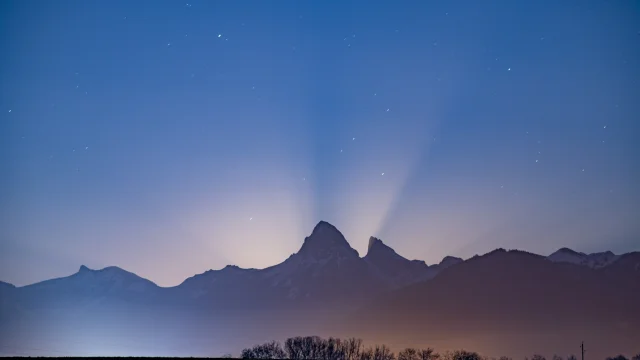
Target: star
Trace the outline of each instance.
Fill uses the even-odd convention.
[[[253,218],[251,216],[249,220],[251,221]]]
[[[353,137],[352,140],[355,140],[357,138]]]
[[[385,173],[384,172],[380,174],[382,175],[383,177]]]
[[[306,178],[303,177],[303,181],[306,181]]]
[[[167,46],[171,46],[171,43],[168,43]]]
[[[13,110],[9,109],[8,112],[11,113],[12,111]]]
[[[85,150],[88,150],[89,147],[87,146],[86,145]]]
[[[508,68],[508,71],[511,71],[511,68]]]
[[[221,38],[222,35],[220,34],[219,33],[217,37],[220,38]]]
[[[343,151],[343,149],[340,149],[340,153],[344,152]]]
[[[608,127],[606,125],[602,128],[606,129]]]
[[[389,112],[391,110],[388,108],[387,107],[386,112]]]
[[[501,185],[500,188],[503,188],[505,186]]]
[[[580,171],[584,172],[586,170],[584,168]]]

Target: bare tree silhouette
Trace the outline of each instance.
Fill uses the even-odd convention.
[[[373,350],[373,356],[372,360],[394,360],[395,356],[386,345],[376,345],[374,349]]]
[[[406,348],[398,353],[397,358],[397,360],[419,360],[418,352],[416,349],[412,348]]]
[[[372,348],[366,348],[368,349],[363,349],[360,354],[360,360],[373,360],[374,353]]]
[[[255,345],[254,347],[243,349],[240,356],[244,359],[284,359],[286,355],[279,342],[274,341],[260,345]]]
[[[424,349],[420,349],[417,351],[418,359],[423,360],[437,360],[440,358],[440,354],[436,353],[433,348],[428,348]]]
[[[482,360],[482,358],[478,353],[466,351],[467,350],[455,350],[457,351],[449,352],[445,353],[444,358],[444,360]]]
[[[273,341],[243,349],[241,353],[241,359],[280,359],[303,360],[437,360],[489,360],[488,357],[484,357],[475,352],[460,350],[446,352],[442,356],[430,348],[422,349],[406,348],[398,353],[396,358],[395,354],[385,345],[380,345],[364,348],[362,340],[352,337],[344,340],[332,337],[325,339],[315,336],[301,336],[286,339],[283,346],[278,341]],[[607,357],[606,360],[630,360],[622,355],[618,355],[614,357]],[[534,354],[530,360],[547,360],[544,355]],[[564,360],[560,355],[553,355],[552,360]],[[571,354],[565,360],[577,360],[575,355]],[[502,355],[498,360],[511,360],[513,359]],[[631,360],[640,360],[640,354],[633,356]],[[524,360],[529,360],[526,356]]]
[[[345,340],[342,344],[344,350],[345,360],[360,360],[360,354],[362,350],[362,339],[350,338]]]
[[[532,358],[530,359],[533,360],[546,360],[546,358],[542,355],[538,354],[534,354]]]
[[[618,355],[614,357],[607,357],[607,359],[605,360],[628,360],[625,356],[621,355]]]

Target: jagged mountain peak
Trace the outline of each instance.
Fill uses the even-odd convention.
[[[312,257],[316,259],[326,258],[331,256],[348,257],[359,257],[358,252],[350,246],[342,233],[333,225],[325,221],[320,221],[314,228],[310,236],[306,237],[302,246],[298,254],[307,257]]]
[[[252,268],[243,268],[236,265],[226,265],[225,267],[218,271],[225,272],[238,273],[242,273],[256,271],[256,269]]]
[[[551,255],[558,254],[563,254],[580,255],[585,255],[582,253],[578,252],[566,247],[564,247],[559,249]]]
[[[601,268],[611,264],[619,259],[620,255],[615,255],[613,252],[609,251],[587,254],[566,248],[561,248],[547,257],[547,260],[554,262],[567,263],[578,265],[584,265],[593,268]]]
[[[384,248],[392,250],[390,247],[385,244],[384,243],[381,239],[371,236],[369,239],[368,245],[368,249],[369,253],[372,249],[379,248]]]
[[[328,222],[324,221],[319,221],[317,225],[314,228],[310,236],[308,237],[317,237],[321,236],[325,237],[338,238],[346,243],[346,240],[341,232],[333,225]]]
[[[367,253],[365,257],[366,259],[387,257],[399,260],[403,260],[408,261],[408,260],[396,253],[396,251],[387,245],[381,240],[377,238],[372,236],[369,240],[368,249]]]
[[[137,276],[136,274],[132,273],[121,268],[116,266],[108,266],[101,269],[92,269],[84,265],[81,265],[79,269],[78,274],[111,274],[115,273],[128,274]]]
[[[370,251],[372,247],[376,245],[377,244],[383,244],[383,242],[379,239],[375,237],[371,236],[369,239],[368,246],[368,251]]]
[[[445,256],[441,261],[439,264],[440,266],[447,267],[463,262],[464,260],[460,258],[451,256]]]

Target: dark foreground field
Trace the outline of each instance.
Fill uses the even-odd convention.
[[[1,357],[4,359],[49,359],[54,360],[54,359],[77,360],[86,359],[97,360],[118,359],[122,360],[123,359],[143,359],[148,360],[161,359],[165,360],[174,359],[190,359],[194,360],[201,359],[213,360],[214,359],[235,359],[233,358],[205,358],[189,357],[185,358],[175,357],[20,357],[16,356],[14,357]]]

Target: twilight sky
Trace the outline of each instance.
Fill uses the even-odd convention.
[[[276,264],[297,250],[319,219],[335,224],[363,256],[369,236],[375,235],[406,257],[438,262],[446,255],[468,257],[500,247],[517,248],[547,255],[564,245],[583,252],[605,251],[624,252],[640,249],[640,4],[636,1],[283,1],[19,1],[0,3],[0,280],[20,285],[71,274],[82,264],[96,269],[115,264],[165,286],[176,285],[191,275],[230,264],[258,268]]]

